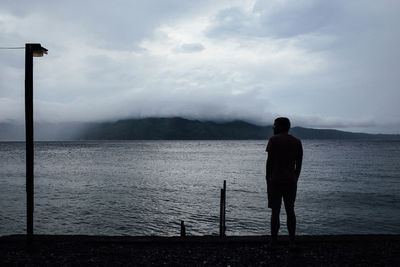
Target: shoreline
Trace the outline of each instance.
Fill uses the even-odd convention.
[[[78,235],[35,235],[33,247],[27,247],[25,235],[0,236],[0,265],[87,265],[91,266],[118,265],[163,265],[186,266],[192,265],[213,266],[263,266],[267,265],[278,266],[340,266],[344,265],[373,266],[400,266],[400,234],[395,235],[305,235],[297,237],[298,250],[292,251],[288,250],[288,236],[284,235],[280,236],[278,245],[274,250],[264,247],[270,241],[270,236],[230,236],[226,237],[210,236],[167,237],[151,236],[100,236]]]

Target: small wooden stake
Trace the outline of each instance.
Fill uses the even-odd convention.
[[[226,180],[224,180],[223,187],[221,190],[220,205],[220,235],[221,237],[225,236],[226,226],[225,220],[226,208]]]
[[[223,189],[221,189],[220,204],[220,237],[224,236],[223,235],[223,193],[224,195]]]
[[[186,236],[186,232],[185,225],[183,220],[181,220],[181,226],[180,235],[181,237],[185,237]]]
[[[223,236],[225,236],[226,228],[226,180],[224,180],[223,185],[223,189],[224,193],[223,198]]]

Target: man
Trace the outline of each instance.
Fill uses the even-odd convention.
[[[290,122],[288,118],[279,117],[274,122],[274,135],[270,138],[266,149],[268,156],[266,166],[266,175],[268,199],[268,207],[272,209],[271,220],[271,246],[275,246],[277,242],[277,238],[280,225],[280,213],[282,198],[284,202],[287,218],[287,225],[290,241],[289,248],[292,249],[296,248],[295,242],[296,220],[294,209],[294,205],[297,189],[297,184],[301,170],[303,153],[301,141],[297,138],[288,134],[290,127]]]

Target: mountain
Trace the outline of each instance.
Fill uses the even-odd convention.
[[[261,140],[269,138],[273,133],[272,126],[259,126],[238,120],[229,122],[219,122],[192,120],[181,118],[149,118],[145,119],[137,119],[121,120],[114,122],[91,124],[79,137],[79,139],[88,140]],[[302,139],[371,139],[400,140],[400,135],[394,135],[355,133],[347,132],[336,130],[314,129],[299,127],[295,127],[291,129],[290,133]]]
[[[35,130],[34,138],[39,141],[68,140],[264,140],[270,137],[273,133],[272,126],[260,126],[239,120],[227,122],[220,122],[191,120],[177,117],[175,118],[154,118],[121,120],[114,122],[90,123],[35,123],[34,132]],[[290,133],[302,139],[368,139],[391,140],[400,140],[400,135],[396,135],[355,133],[328,129],[314,129],[299,127],[295,127],[290,130]],[[17,125],[9,123],[0,123],[0,140],[5,141],[21,141],[25,140],[25,130],[23,125]]]

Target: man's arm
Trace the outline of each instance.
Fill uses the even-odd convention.
[[[267,183],[270,181],[272,169],[272,157],[269,151],[267,158],[266,167],[266,179]]]
[[[271,178],[272,166],[272,151],[271,153],[272,147],[272,138],[270,138],[267,145],[266,150],[267,154],[268,153],[267,157],[266,166],[266,179],[267,183],[269,182]]]
[[[298,181],[300,174],[302,166],[302,156],[300,159],[299,157],[296,161],[295,170],[295,174]]]
[[[295,169],[295,174],[298,181],[300,175],[302,166],[303,150],[301,142],[299,142],[299,148],[298,155],[296,160]]]

